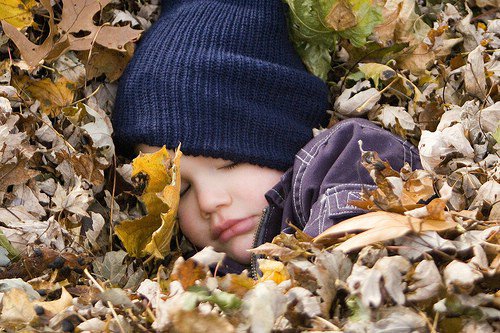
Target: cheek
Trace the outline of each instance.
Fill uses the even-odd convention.
[[[201,221],[198,214],[196,209],[193,203],[190,203],[190,200],[186,200],[182,199],[179,205],[178,215],[180,228],[184,236],[188,238],[194,245],[199,246],[206,246],[210,240],[204,236],[209,235],[209,231],[205,230],[209,228],[205,221]]]
[[[265,198],[265,194],[271,189],[279,182],[282,172],[271,170],[267,172],[263,173],[248,173],[254,175],[250,177],[247,176],[246,181],[244,187],[246,188],[245,193],[248,199],[255,204],[263,208],[267,206],[267,201]]]

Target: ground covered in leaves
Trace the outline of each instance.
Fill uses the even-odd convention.
[[[321,331],[338,332],[492,332],[500,330],[499,251],[500,186],[499,182],[500,108],[498,85],[500,70],[500,17],[498,0],[449,1],[419,0],[286,0],[290,7],[290,35],[309,70],[329,83],[332,93],[331,125],[347,117],[365,117],[419,146],[424,170],[393,170],[372,152],[363,152],[363,160],[379,189],[364,193],[361,201],[353,203],[373,212],[341,223],[313,240],[305,234],[283,235],[253,251],[260,256],[261,277],[255,281],[244,274],[215,277],[207,267],[221,261],[221,256],[207,249],[184,261],[179,250],[188,246],[176,236],[175,212],[178,199],[179,160],[163,151],[129,161],[115,155],[110,121],[117,81],[133,53],[135,43],[158,15],[159,0],[0,0],[0,68],[0,327],[6,331],[75,331],[270,332]]]

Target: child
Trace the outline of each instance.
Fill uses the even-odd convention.
[[[306,71],[288,38],[284,4],[279,0],[165,0],[160,18],[144,36],[120,82],[113,121],[117,145],[150,153],[162,146],[173,149],[182,143],[181,174],[182,179],[179,218],[181,231],[198,248],[211,245],[234,260],[229,270],[238,271],[250,263],[248,249],[271,240],[291,222],[312,236],[317,235],[335,223],[364,212],[348,203],[351,199],[358,199],[362,186],[373,186],[373,182],[361,164],[358,140],[363,140],[363,149],[376,151],[396,169],[408,162],[414,167],[419,165],[417,151],[409,144],[365,120],[346,120],[312,139],[312,129],[327,121],[328,89],[323,82]]]

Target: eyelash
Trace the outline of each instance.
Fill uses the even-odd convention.
[[[234,168],[240,163],[234,162],[226,166],[222,167],[222,169],[229,170]]]
[[[183,197],[189,189],[190,189],[191,185],[187,185],[189,186],[186,188],[181,192],[180,193],[180,197]]]
[[[228,170],[234,169],[240,163],[235,162],[225,166],[221,167],[221,169]],[[187,185],[189,186],[180,193],[180,197],[181,197],[186,194],[189,189],[190,189],[191,185]]]

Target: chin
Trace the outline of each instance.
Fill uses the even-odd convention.
[[[253,234],[249,235],[244,235],[236,237],[229,242],[226,253],[234,260],[242,264],[250,264],[252,254],[246,250],[253,248]]]

